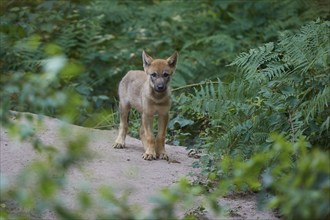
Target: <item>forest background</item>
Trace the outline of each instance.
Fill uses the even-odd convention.
[[[154,57],[165,58],[177,50],[179,54],[178,66],[172,80],[173,102],[167,137],[167,142],[204,152],[195,166],[201,168],[203,177],[198,186],[189,184],[184,186],[199,194],[205,194],[213,189],[208,201],[230,192],[253,191],[260,192],[263,203],[287,218],[326,219],[330,214],[329,127],[330,123],[329,108],[330,93],[329,60],[329,1],[324,0],[214,1],[179,1],[77,0],[67,1],[25,0],[21,1],[0,1],[0,26],[1,114],[2,126],[9,128],[24,140],[33,138],[35,147],[38,151],[47,151],[29,129],[16,128],[10,119],[12,111],[37,113],[54,117],[82,126],[100,129],[110,129],[118,126],[117,95],[118,82],[127,71],[133,69],[142,69],[141,56],[143,48]],[[133,113],[130,120],[132,135],[136,137],[139,124],[138,113]],[[15,193],[15,187],[10,193],[2,192],[7,198],[17,200],[19,205],[30,207]],[[70,215],[70,210],[58,209],[58,215]],[[77,160],[81,155],[73,153],[71,160]],[[0,215],[5,216],[12,215],[4,209]],[[183,189],[188,194],[192,192],[187,189]],[[176,199],[167,201],[174,203]],[[46,181],[56,181],[51,178]]]

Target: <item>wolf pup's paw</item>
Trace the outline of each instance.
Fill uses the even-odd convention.
[[[159,156],[159,158],[164,160],[168,161],[169,159],[168,155],[165,153],[161,153]]]
[[[125,145],[120,143],[114,143],[113,146],[113,148],[117,149],[121,149],[125,147]]]
[[[156,155],[144,153],[142,157],[144,160],[155,160],[156,159]]]

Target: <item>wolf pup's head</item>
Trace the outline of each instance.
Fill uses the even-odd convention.
[[[150,56],[144,51],[142,53],[143,64],[144,70],[148,76],[150,85],[157,93],[161,93],[166,91],[171,77],[175,70],[178,56],[178,53],[176,52],[168,58],[166,59],[154,59]]]

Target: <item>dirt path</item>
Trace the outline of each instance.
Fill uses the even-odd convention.
[[[126,149],[115,149],[111,147],[118,132],[114,130],[108,131],[91,129],[70,125],[70,136],[83,132],[90,137],[89,147],[96,156],[93,160],[86,163],[79,169],[74,169],[69,172],[69,178],[67,187],[63,193],[63,201],[67,202],[68,206],[74,207],[74,198],[80,187],[89,186],[91,190],[96,190],[100,185],[109,185],[119,193],[125,191],[129,192],[129,203],[136,204],[145,212],[153,207],[149,197],[156,194],[161,188],[169,186],[176,182],[182,176],[186,176],[190,173],[197,172],[191,166],[194,159],[188,157],[184,147],[180,147],[167,145],[166,149],[170,158],[169,162],[162,160],[150,161],[146,161],[142,159],[143,148],[140,141],[127,136]],[[32,148],[31,144],[19,142],[10,138],[7,131],[1,127],[0,173],[10,182],[14,180],[20,171],[31,161],[35,160],[38,156]],[[260,212],[256,210],[255,198],[249,197],[247,201],[245,198],[237,198],[233,201],[230,199],[221,199],[220,203],[228,205],[230,209],[235,209],[234,219],[276,219],[272,213],[266,212]],[[63,122],[56,119],[45,117],[43,128],[38,130],[38,135],[44,143],[61,147],[65,147],[61,137],[57,131]],[[56,219],[53,213],[46,213],[44,219]]]

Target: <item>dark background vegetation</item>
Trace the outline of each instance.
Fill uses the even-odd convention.
[[[176,50],[180,53],[177,70],[172,80],[173,94],[173,104],[168,132],[168,142],[206,152],[195,165],[201,167],[206,178],[214,187],[219,182],[219,195],[224,192],[257,190],[271,196],[270,207],[279,209],[281,214],[288,218],[329,218],[329,161],[330,131],[329,103],[330,97],[329,80],[329,1],[323,0],[205,1],[173,1],[83,0],[65,1],[25,0],[21,1],[0,1],[0,25],[1,115],[3,125],[10,126],[9,110],[26,111],[61,118],[83,126],[104,129],[109,129],[118,125],[117,100],[117,86],[119,81],[129,69],[142,69],[141,54],[144,48],[154,57],[166,58]],[[138,114],[131,114],[132,127],[138,128]],[[234,186],[225,189],[220,180]],[[316,161],[313,168],[307,161]],[[236,170],[241,170],[241,176],[237,176]],[[314,197],[309,196],[311,191],[316,193]]]

